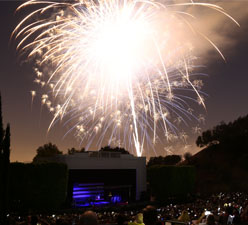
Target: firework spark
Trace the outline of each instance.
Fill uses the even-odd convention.
[[[144,146],[155,145],[161,135],[169,139],[177,133],[176,127],[172,121],[176,120],[185,122],[185,118],[193,118],[193,112],[187,104],[187,100],[194,100],[204,106],[203,94],[200,90],[202,84],[201,80],[191,77],[195,58],[192,54],[193,44],[188,37],[188,33],[197,33],[206,38],[213,46],[223,56],[213,42],[198,31],[194,30],[188,19],[194,16],[178,9],[194,6],[202,6],[211,8],[226,15],[233,20],[221,7],[211,4],[193,2],[177,4],[162,3],[149,0],[90,0],[70,2],[63,2],[30,0],[20,6],[17,10],[30,7],[33,11],[23,19],[16,28],[13,33],[20,41],[17,48],[31,59],[35,61],[36,83],[44,87],[48,87],[48,91],[41,96],[42,104],[46,105],[54,116],[49,129],[59,120],[63,119],[68,123],[73,124],[69,132],[75,130],[76,135],[83,143],[87,143],[86,150],[95,140],[99,146],[104,140],[108,140],[108,144],[115,142],[129,149],[134,150],[137,156],[143,155]],[[37,94],[32,90],[32,98]]]

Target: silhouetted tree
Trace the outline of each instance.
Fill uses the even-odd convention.
[[[85,152],[85,148],[80,148],[82,149],[78,150],[73,147],[73,148],[68,149],[67,153],[70,155],[73,154],[77,153],[81,153]]]
[[[212,144],[212,134],[210,130],[206,130],[208,131],[204,131],[201,136],[198,137],[196,141],[197,146],[200,147],[208,146]]]
[[[238,119],[233,122],[226,124],[223,122],[216,126],[211,130],[204,131],[201,136],[198,137],[196,141],[196,145],[200,147],[207,147],[213,145],[223,144],[229,146],[235,145],[239,150],[243,149],[248,146],[248,115],[244,117],[239,117]]]
[[[0,96],[0,213],[0,224],[6,224],[6,218],[8,203],[8,189],[9,173],[9,169],[10,159],[9,161],[10,155],[10,125],[8,124],[5,131],[3,128],[2,111],[1,98],[1,94]]]
[[[39,162],[47,159],[45,159],[45,158],[63,154],[63,152],[59,150],[57,146],[54,144],[52,144],[51,142],[49,143],[39,147],[36,151],[37,153],[35,157],[33,158],[33,162]]]
[[[1,103],[2,105],[1,100],[1,94],[0,97],[0,150],[2,154],[2,148],[4,136],[3,122],[2,117],[2,107]]]
[[[193,155],[189,152],[185,152],[187,153],[184,153],[183,157],[185,157],[183,158],[189,162],[192,156]]]
[[[4,136],[4,132],[3,125],[2,116],[1,101],[1,95],[0,98],[0,161],[1,159],[0,163],[0,167],[1,167],[0,173],[1,177],[0,178],[2,178],[3,168],[2,169],[3,165],[3,148],[2,150]],[[0,187],[1,187],[1,192],[2,190],[2,184]],[[1,204],[1,200],[0,198],[0,202]]]
[[[170,155],[163,157],[164,156],[155,157],[151,157],[147,165],[149,167],[155,165],[175,165],[181,161],[182,157],[179,155]]]
[[[109,146],[104,146],[106,147],[103,147],[98,151],[103,152],[118,152],[122,154],[130,154],[128,151],[123,148],[117,147],[113,148]]]
[[[4,186],[3,179],[4,169],[4,165],[3,160],[4,162],[3,151],[3,145],[4,133],[2,117],[1,100],[1,95],[0,97],[0,223],[3,223],[4,215],[3,210],[4,206],[3,202],[4,194]]]

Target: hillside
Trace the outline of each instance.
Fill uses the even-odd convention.
[[[181,165],[194,165],[197,170],[196,188],[198,192],[204,193],[208,193],[228,191],[248,191],[248,122],[248,116],[240,118],[228,124],[222,123],[211,130],[203,132],[202,136],[198,137],[198,145],[200,140],[205,140],[201,142],[205,148],[190,158],[190,160],[182,162]],[[208,141],[206,138],[206,133],[208,133]]]

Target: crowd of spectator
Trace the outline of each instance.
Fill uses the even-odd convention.
[[[248,194],[236,192],[234,193],[221,193],[205,198],[196,198],[196,200],[190,203],[178,204],[170,204],[162,206],[147,206],[143,209],[129,210],[117,207],[113,211],[113,206],[110,211],[108,208],[99,210],[97,208],[85,211],[86,212],[79,211],[76,213],[65,213],[45,215],[38,214],[22,216],[14,214],[8,215],[8,220],[10,225],[23,225],[27,224],[34,225],[152,225],[183,224],[197,224],[201,225],[230,224],[248,224]]]

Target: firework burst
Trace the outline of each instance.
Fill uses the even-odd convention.
[[[94,141],[99,146],[108,139],[108,145],[114,142],[131,150],[135,150],[136,155],[141,156],[145,147],[154,145],[158,140],[158,136],[169,139],[177,133],[174,120],[183,121],[187,118],[192,118],[193,114],[187,103],[188,99],[196,101],[205,107],[201,90],[202,82],[197,78],[192,79],[190,75],[194,67],[194,57],[192,53],[193,46],[188,37],[187,33],[198,33],[205,38],[220,52],[213,42],[202,34],[193,29],[187,18],[193,16],[185,11],[177,9],[193,6],[205,6],[221,12],[232,19],[221,7],[212,4],[198,3],[171,4],[145,0],[108,0],[64,2],[31,0],[21,5],[17,10],[30,7],[33,11],[23,19],[16,28],[14,32],[15,37],[20,40],[17,48],[30,59],[35,61],[36,82],[48,90],[41,97],[42,104],[46,105],[54,116],[49,129],[59,120],[64,120],[72,125],[69,132],[73,130],[82,143],[86,143],[86,150]],[[32,98],[37,94],[32,90]],[[194,93],[194,100],[191,94],[187,95],[186,93]]]

